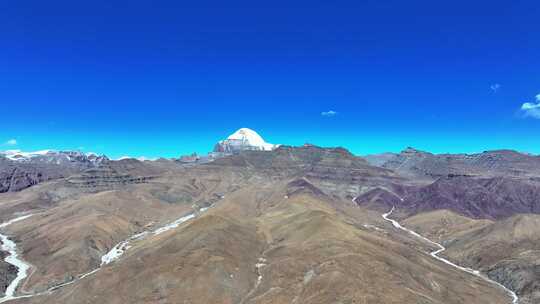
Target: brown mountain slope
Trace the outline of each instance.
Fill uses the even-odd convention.
[[[439,239],[444,242],[448,249],[445,253],[451,259],[485,272],[492,278],[497,280],[514,290],[520,295],[521,304],[531,304],[540,302],[540,215],[517,215],[501,221],[493,222],[466,218],[447,211],[438,211],[416,215],[406,220],[405,224],[435,239]]]
[[[496,219],[504,219],[516,214],[527,213],[540,214],[540,183],[536,180],[502,177],[490,177],[486,178],[480,177],[454,176],[440,178],[433,182],[426,185],[397,185],[389,184],[378,186],[361,194],[356,202],[377,210],[387,210],[393,206],[399,207],[398,210],[402,213],[409,216],[435,210],[451,210],[459,214],[473,218]]]
[[[409,228],[420,233],[433,240],[440,240],[444,241],[453,238],[457,238],[463,235],[490,225],[494,223],[494,221],[488,220],[477,220],[462,216],[448,210],[439,210],[435,211],[427,212],[410,217],[403,221],[403,224]]]
[[[333,207],[336,201],[305,179],[301,183],[295,178],[289,180],[251,184],[228,193],[225,197],[204,215],[173,230],[137,243],[119,260],[92,276],[48,295],[19,301],[19,303],[271,303],[469,303],[507,303],[508,299],[502,291],[478,278],[448,267],[415,248],[402,244],[400,240],[405,236],[382,221],[379,216],[370,220],[367,212],[357,208],[355,212],[345,214]],[[365,222],[380,227],[381,231],[364,228]]]
[[[448,178],[441,178],[429,186],[423,187],[415,191],[410,191],[405,197],[403,205],[411,215],[419,212],[440,209],[449,209],[466,216],[476,218],[501,219],[520,213],[531,213],[540,214],[540,183],[526,179],[516,179],[503,177],[483,178],[461,177],[452,177]]]

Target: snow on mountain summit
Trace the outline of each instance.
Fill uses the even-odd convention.
[[[78,163],[88,163],[96,165],[108,159],[107,157],[98,155],[94,153],[85,153],[77,151],[64,151],[44,150],[32,152],[26,152],[19,150],[8,150],[4,151],[0,151],[0,156],[16,162],[29,163],[47,163],[61,165],[61,164]]]
[[[228,137],[229,140],[239,140],[245,142],[251,146],[254,146],[263,147],[262,151],[263,150],[270,150],[275,146],[272,144],[266,143],[262,137],[256,132],[250,129],[246,128],[242,128],[237,131]]]
[[[278,145],[271,144],[266,142],[258,133],[248,128],[241,128],[231,135],[225,140],[220,141],[216,146],[214,150],[216,152],[232,153],[245,150],[266,151],[270,151],[276,148]]]

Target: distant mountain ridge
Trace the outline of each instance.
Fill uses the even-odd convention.
[[[18,150],[0,151],[0,193],[7,192],[19,191],[48,180],[56,179],[69,176],[75,173],[99,166],[110,161],[106,156],[101,156],[91,153],[87,154],[76,151],[57,151],[47,150],[35,152],[23,152]]]
[[[102,155],[100,156],[94,153],[86,153],[78,151],[64,151],[46,150],[31,152],[24,152],[20,150],[7,150],[5,151],[0,151],[0,158],[6,158],[12,161],[37,164],[38,163],[45,163],[61,165],[71,163],[75,164],[86,163],[96,165],[109,160],[106,156]]]
[[[487,151],[475,154],[434,154],[409,147],[399,153],[388,153],[372,155],[368,155],[364,157],[370,164],[381,166],[385,168],[393,170],[401,174],[416,177],[435,178],[452,175],[491,175],[496,176],[500,175],[515,176],[540,176],[540,156],[526,154],[511,150],[499,150]]]
[[[193,155],[179,159],[178,163],[191,165],[213,162],[221,163],[226,162],[259,167],[290,170],[292,166],[304,166],[309,169],[309,164],[300,162],[320,156],[326,162],[349,163],[355,174],[345,166],[329,167],[317,165],[310,170],[325,170],[329,172],[314,172],[310,174],[321,177],[333,175],[348,180],[363,180],[363,174],[388,175],[396,179],[404,178],[416,182],[435,181],[440,178],[461,176],[468,177],[494,177],[499,176],[527,178],[540,181],[540,157],[509,150],[488,151],[476,154],[435,154],[411,148],[406,149],[399,153],[386,153],[359,157],[342,148],[322,148],[309,144],[299,147],[282,146],[268,143],[256,132],[247,128],[242,128],[216,144],[213,151],[206,156]],[[82,173],[86,170],[101,167],[119,161],[111,160],[103,155],[73,151],[63,151],[45,150],[33,152],[25,152],[18,150],[0,151],[0,192],[18,191],[47,180],[62,178]],[[273,150],[275,153],[250,154],[248,152],[268,152]],[[246,153],[243,157],[229,158],[228,156],[241,154]],[[362,170],[353,169],[361,163]],[[378,172],[375,167],[387,170]],[[359,172],[365,169],[364,174]],[[365,167],[369,164],[372,168]]]

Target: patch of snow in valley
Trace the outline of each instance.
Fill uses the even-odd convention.
[[[255,286],[258,286],[261,282],[263,278],[262,274],[261,269],[266,266],[266,259],[261,257],[258,261],[255,266],[256,266],[258,275],[257,285]]]
[[[262,268],[266,267],[267,265],[267,261],[264,257],[260,257],[255,265],[256,270],[257,274],[257,280],[255,284],[252,288],[246,295],[239,303],[240,304],[244,304],[257,290],[261,283],[263,279],[262,272]]]
[[[312,269],[310,270],[309,271],[305,273],[303,281],[303,284],[306,285],[312,280],[315,275],[315,271]]]
[[[140,240],[140,239],[144,239],[149,232],[146,231],[132,236],[126,240],[123,241],[114,246],[111,250],[101,257],[101,265],[107,265],[120,258],[131,246],[129,245],[131,241]]]
[[[17,268],[17,275],[15,279],[8,285],[5,291],[5,296],[2,298],[0,298],[0,303],[15,299],[15,293],[21,281],[27,277],[27,272],[30,268],[29,264],[20,259],[17,250],[16,243],[3,234],[0,234],[0,239],[2,243],[1,250],[8,252],[8,256],[5,258],[5,262],[9,263]],[[22,221],[28,218],[33,215],[26,215],[16,218],[4,223],[0,224],[0,229],[8,226],[14,223]]]
[[[402,230],[438,248],[437,250],[431,252],[430,255],[434,258],[450,266],[460,270],[467,273],[474,275],[481,278],[489,283],[497,286],[504,290],[507,294],[511,296],[512,300],[511,304],[519,304],[519,298],[515,292],[509,289],[502,284],[489,278],[481,273],[480,271],[465,267],[460,266],[438,255],[447,249],[444,246],[429,239],[421,235],[414,231],[404,227],[398,222],[388,217],[395,211],[395,205],[389,212],[382,215],[383,219],[392,223],[395,228]]]
[[[379,232],[385,232],[385,230],[378,227],[374,225],[368,224],[364,224],[363,227],[367,229],[371,229]]]
[[[196,217],[195,213],[191,213],[193,214],[189,214],[163,227],[159,228],[152,232],[155,235],[157,235],[176,228],[183,223]]]

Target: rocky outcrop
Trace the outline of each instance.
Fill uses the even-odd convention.
[[[4,294],[4,293],[8,286],[13,280],[16,277],[17,273],[17,268],[14,266],[5,262],[4,260],[6,256],[6,252],[0,251],[0,298],[5,295]],[[0,241],[0,247],[2,243]]]
[[[109,161],[99,166],[90,168],[76,174],[69,176],[66,181],[68,186],[79,188],[86,192],[96,192],[113,189],[127,185],[146,183],[162,174],[168,170],[173,170],[176,165],[176,162],[166,161],[142,161],[135,159],[125,159],[116,161]]]
[[[496,265],[491,269],[487,273],[490,278],[497,281],[520,294],[520,304],[534,304],[540,302],[540,263],[536,259],[532,261],[525,261],[518,259],[508,261],[504,261]]]
[[[293,197],[294,195],[305,194],[313,195],[319,197],[324,197],[325,195],[323,191],[322,191],[305,178],[299,178],[288,183],[287,188],[287,197]]]
[[[0,160],[0,193],[7,192],[13,192],[22,190],[47,180],[55,179],[63,177],[70,170],[66,170],[63,168],[53,168],[48,166],[27,164],[16,164],[12,162],[4,160],[5,161]]]
[[[88,169],[81,173],[70,177],[67,179],[67,183],[72,186],[90,191],[103,191],[130,184],[136,184],[145,183],[154,178],[153,176],[135,176],[128,173],[122,173],[109,166],[102,166],[100,167]]]
[[[373,210],[377,210],[382,213],[387,211],[391,209],[395,206],[400,206],[401,202],[401,196],[392,191],[391,190],[379,187],[376,187],[363,193],[359,196],[355,197],[354,203],[360,206],[366,207]]]

